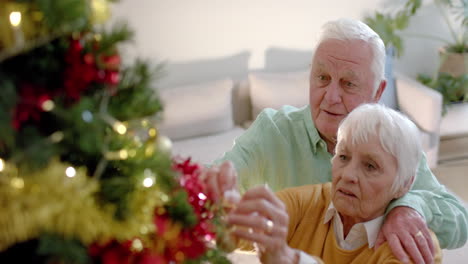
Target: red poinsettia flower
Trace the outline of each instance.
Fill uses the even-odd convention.
[[[30,121],[40,121],[40,117],[42,112],[44,112],[43,104],[48,100],[50,100],[52,96],[47,90],[39,86],[28,83],[23,83],[20,87],[19,98],[20,98],[19,102],[16,106],[13,113],[12,126],[18,131],[24,123]]]

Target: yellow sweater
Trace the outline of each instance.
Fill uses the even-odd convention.
[[[367,244],[355,250],[345,250],[340,248],[335,238],[333,223],[335,221],[330,221],[324,224],[324,218],[331,199],[331,183],[309,185],[285,189],[277,193],[278,197],[285,203],[290,219],[287,239],[289,246],[303,251],[313,256],[320,257],[323,262],[336,264],[345,263],[400,263],[396,257],[394,257],[388,244],[384,243],[377,251],[372,248],[369,248]],[[436,236],[432,234],[434,245],[437,250],[436,252],[435,263],[441,263],[441,251]]]

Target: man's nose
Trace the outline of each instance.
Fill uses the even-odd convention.
[[[325,99],[329,105],[337,104],[342,102],[341,97],[341,92],[338,81],[332,81],[328,87],[326,89]]]

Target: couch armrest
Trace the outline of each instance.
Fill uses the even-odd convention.
[[[252,114],[251,115],[252,109],[250,94],[250,88],[248,80],[244,78],[244,80],[239,81],[235,84],[232,95],[233,117],[234,123],[239,126],[244,126],[244,123],[248,122],[251,118]]]
[[[426,132],[439,134],[442,110],[442,95],[438,92],[422,84],[416,80],[410,78],[400,73],[395,73],[398,102],[400,110],[409,116],[416,124],[420,129]]]

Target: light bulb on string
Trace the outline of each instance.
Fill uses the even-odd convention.
[[[76,176],[76,171],[73,167],[69,166],[71,167],[67,167],[67,169],[65,171],[66,176],[70,178],[72,178]]]
[[[64,136],[63,132],[59,131],[57,131],[55,132],[49,136],[50,140],[54,143],[57,143],[63,140]]]
[[[89,123],[93,121],[93,115],[90,111],[86,110],[82,112],[82,118],[85,122]]]
[[[113,128],[118,134],[123,135],[127,132],[127,128],[122,122],[116,121],[115,123],[114,121]]]
[[[148,188],[154,185],[156,176],[150,169],[146,168],[143,173],[144,175],[143,186]]]
[[[14,12],[11,12],[9,17],[11,25],[14,27],[18,27],[21,23],[22,17],[21,12],[17,11],[12,11]]]
[[[24,188],[24,181],[23,179],[18,177],[15,177],[11,179],[10,183],[13,188],[20,189]]]
[[[157,135],[157,130],[154,128],[150,128],[148,131],[148,136],[151,138],[155,138]]]
[[[51,100],[47,100],[43,102],[41,106],[44,111],[49,112],[53,110],[55,106],[54,102]]]
[[[154,180],[150,177],[148,177],[144,179],[143,182],[143,186],[148,188],[154,185]]]

